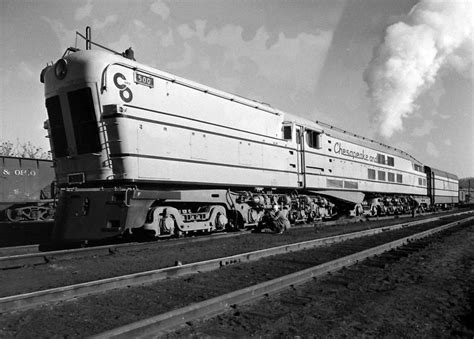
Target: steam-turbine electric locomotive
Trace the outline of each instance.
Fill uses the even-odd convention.
[[[70,48],[62,58],[42,71],[41,80],[44,84],[51,142],[58,184],[62,189],[56,213],[54,238],[61,241],[84,241],[138,232],[147,232],[160,237],[195,231],[209,231],[238,228],[258,224],[267,209],[276,203],[286,210],[291,221],[304,221],[333,216],[341,212],[364,213],[405,213],[414,205],[428,207],[435,203],[433,193],[443,197],[442,203],[457,201],[457,177],[427,168],[404,151],[281,111],[264,104],[214,89],[138,63],[130,57],[130,53],[116,54],[98,50],[81,50]]]

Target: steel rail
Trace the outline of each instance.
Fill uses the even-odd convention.
[[[208,236],[201,236],[193,238],[174,238],[168,241],[147,242],[143,243],[127,243],[88,247],[76,249],[58,250],[52,251],[21,254],[5,256],[0,257],[0,270],[20,267],[30,265],[37,265],[46,264],[55,260],[67,260],[80,258],[88,256],[97,256],[106,255],[118,252],[121,250],[131,250],[140,249],[148,247],[162,246],[164,247],[177,245],[183,243],[190,243],[201,242],[221,238],[234,237],[249,233],[247,232],[240,232],[238,233],[215,233]],[[1,248],[0,253],[2,253]]]
[[[203,318],[208,318],[225,312],[233,305],[247,303],[267,295],[276,293],[291,286],[302,284],[310,280],[352,265],[369,258],[402,246],[408,243],[434,234],[467,222],[474,220],[473,216],[457,221],[425,231],[365,250],[319,265],[265,282],[232,292],[178,309],[101,333],[91,338],[140,338],[157,337],[181,326],[188,322]]]
[[[0,253],[1,257],[11,256],[16,255],[22,255],[26,254],[37,253],[39,250],[39,244],[34,244],[32,245],[13,246],[7,247],[0,247]]]
[[[62,260],[73,259],[95,255],[106,255],[111,253],[115,253],[118,249],[123,250],[129,247],[132,251],[137,248],[146,247],[157,245],[167,245],[160,241],[155,243],[151,242],[141,243],[126,243],[105,245],[74,249],[47,251],[39,251],[39,244],[10,247],[0,247],[0,270],[4,269],[8,269],[30,265],[37,265],[46,264],[54,260]],[[381,217],[377,216],[360,217],[356,217],[352,219],[328,221],[319,221],[312,224],[294,226],[297,228],[301,228],[325,226],[342,225],[364,221],[364,218],[369,221],[380,220],[389,220],[397,218],[408,218],[412,215],[399,215],[397,216],[385,216]],[[170,239],[172,241],[182,241],[197,242],[207,240],[211,237],[218,236],[225,238],[245,234],[245,233],[216,233],[209,236],[201,236],[198,238]],[[429,212],[422,215],[427,216],[433,214],[437,214],[437,212]],[[451,215],[460,215],[464,213],[469,213],[469,211],[455,213]],[[444,214],[441,216],[447,216],[450,214]],[[176,242],[171,243],[176,245]]]
[[[169,278],[173,278],[181,276],[219,269],[224,266],[256,260],[270,256],[332,244],[360,237],[374,235],[380,233],[418,225],[439,220],[441,217],[436,217],[412,222],[334,236],[279,246],[235,255],[172,267],[165,268],[98,280],[66,286],[10,296],[0,298],[0,313],[5,312],[29,308],[47,303],[63,301],[88,295],[100,293],[115,289],[154,283]]]

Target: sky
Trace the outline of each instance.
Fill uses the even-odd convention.
[[[313,120],[321,121],[404,150],[426,165],[453,173],[461,177],[474,176],[474,113],[473,26],[474,0],[177,0],[173,1],[77,0],[0,0],[1,83],[0,92],[0,141],[31,142],[45,150],[50,150],[43,124],[47,117],[39,74],[46,65],[59,59],[70,45],[85,48],[84,42],[76,37],[76,30],[84,34],[86,26],[92,26],[92,40],[120,52],[132,46],[137,61],[176,75],[222,90],[267,103],[276,108]]]

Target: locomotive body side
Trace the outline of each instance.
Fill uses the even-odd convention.
[[[321,135],[321,143],[316,147],[312,147],[305,141],[306,176],[307,188],[317,190],[336,190],[359,191],[367,195],[386,194],[398,194],[420,196],[426,196],[426,175],[421,170],[423,166],[407,155],[392,148],[386,147],[375,142],[369,141],[328,130]]]
[[[252,187],[256,186],[294,188],[296,180],[296,169],[290,166],[295,162],[294,146],[281,138],[282,114],[270,108],[262,110],[259,103],[243,100],[190,82],[178,81],[165,74],[147,70],[142,67],[136,69],[114,64],[107,68],[106,78],[109,79],[107,94],[103,94],[103,102],[108,112],[104,116],[115,179],[159,182],[163,184],[219,187],[223,185],[234,187]],[[118,87],[126,85],[131,97],[124,97],[116,84],[111,81],[118,78],[124,81]],[[153,86],[147,86],[132,80],[138,76],[150,78]]]
[[[290,164],[295,162],[296,156],[288,151],[294,147],[281,138],[282,113],[264,105],[179,79],[167,74],[104,52],[88,51],[74,53],[67,59],[68,75],[62,80],[55,79],[52,71],[45,74],[46,84],[53,83],[50,90],[46,89],[47,101],[58,96],[65,134],[63,141],[68,147],[58,154],[54,140],[62,139],[53,135],[53,150],[58,163],[57,170],[59,185],[68,185],[82,175],[84,184],[115,180],[137,183],[156,182],[167,184],[218,186],[222,184],[241,187],[255,186],[294,187],[296,171]],[[74,123],[74,119],[85,111],[94,111],[90,121],[96,120],[98,125],[96,129],[81,130],[81,121]],[[71,93],[83,91],[81,99],[71,102]],[[81,102],[90,102],[90,106],[80,110],[73,108]],[[137,77],[148,80],[152,85],[136,81]]]

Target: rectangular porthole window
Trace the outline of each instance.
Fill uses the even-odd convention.
[[[376,178],[376,171],[372,169],[368,169],[368,179],[375,180]]]
[[[306,130],[307,139],[307,143],[309,147],[318,149],[322,148],[321,141],[321,133],[311,130]]]
[[[384,171],[378,171],[378,180],[381,181],[385,181],[386,179],[385,180],[386,175]]]
[[[385,155],[381,154],[377,154],[377,163],[381,164],[385,164]]]
[[[421,172],[425,172],[423,170],[423,166],[417,164],[413,164],[414,166],[415,171]]]
[[[291,140],[292,138],[292,130],[291,126],[283,126],[283,139],[287,140]]]

